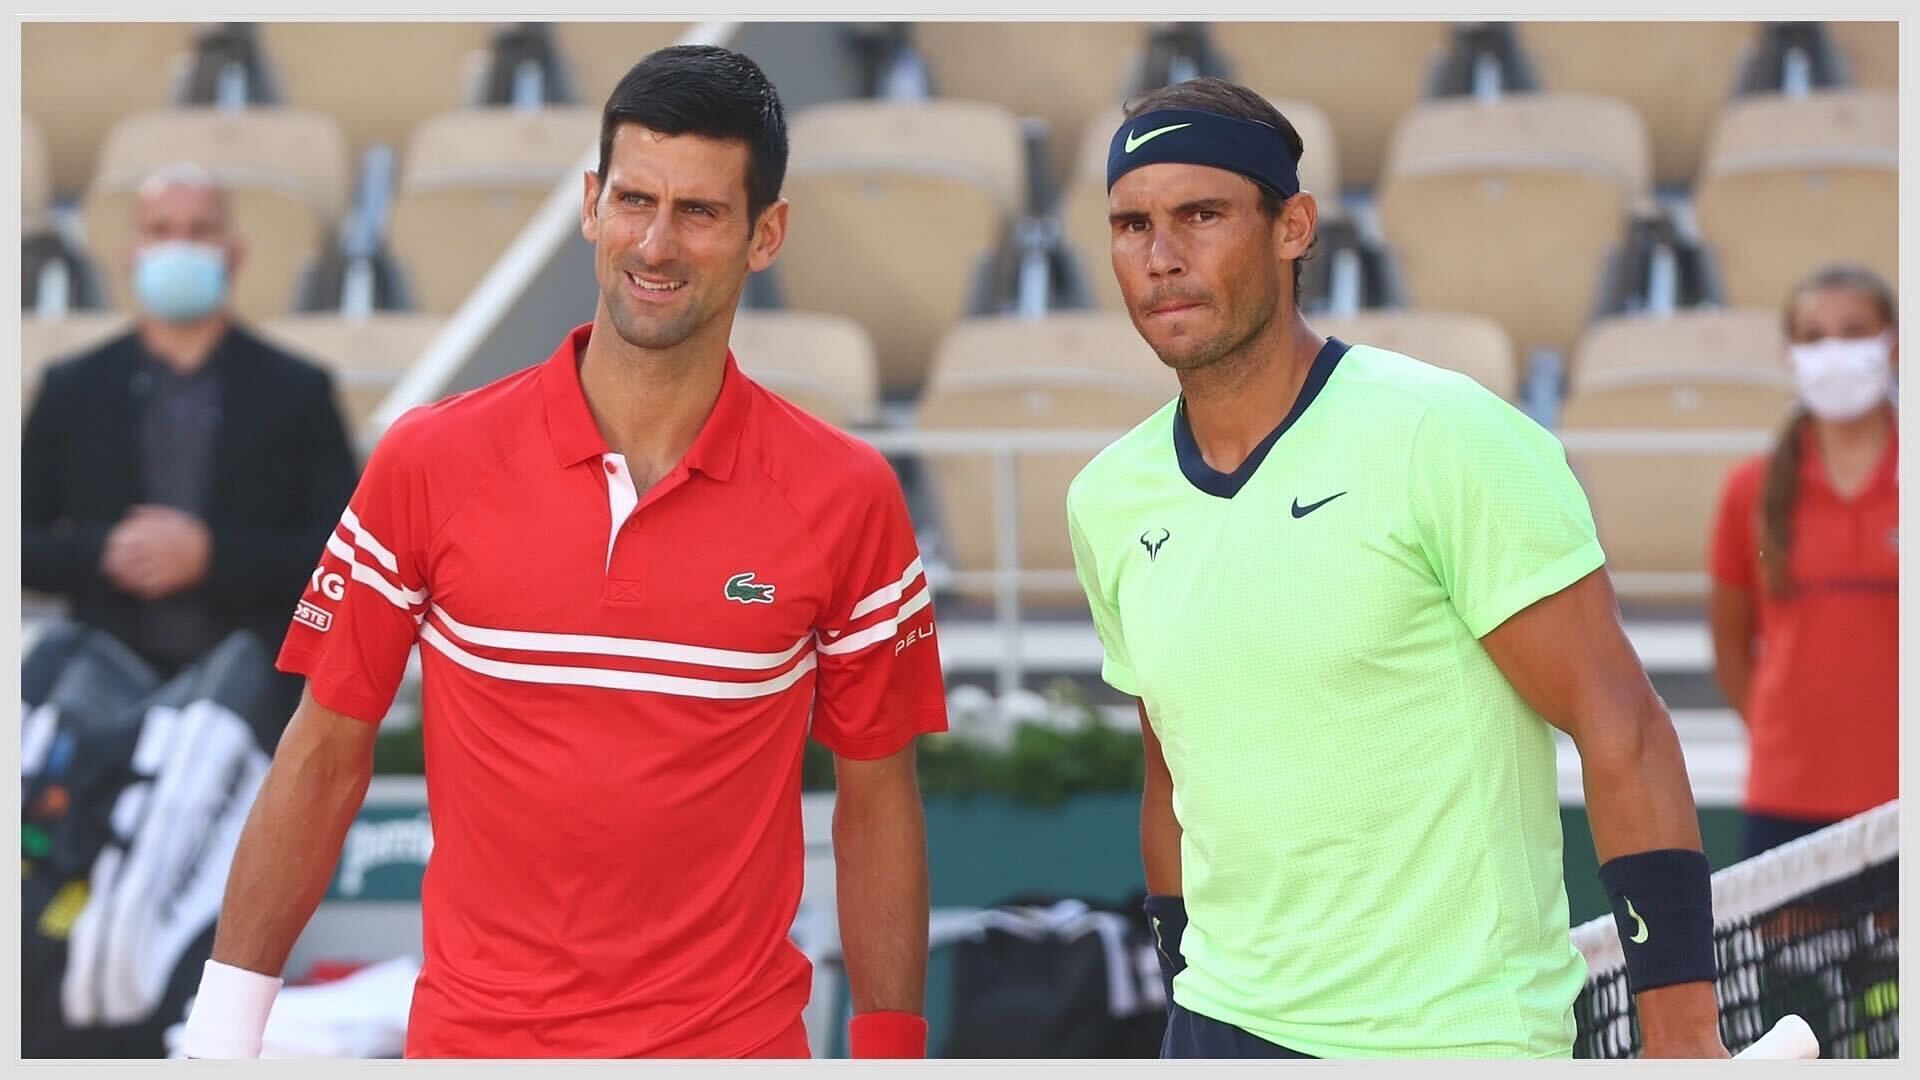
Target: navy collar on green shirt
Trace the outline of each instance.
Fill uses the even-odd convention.
[[[1183,474],[1199,490],[1220,498],[1233,498],[1253,475],[1278,440],[1304,413],[1325,386],[1333,371],[1350,346],[1336,338],[1329,338],[1315,358],[1293,406],[1275,429],[1258,444],[1241,465],[1231,472],[1222,472],[1213,468],[1205,461],[1187,419],[1183,397],[1177,409],[1173,424],[1173,439],[1177,460]]]

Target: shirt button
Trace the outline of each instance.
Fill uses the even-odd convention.
[[[604,462],[606,472],[610,475],[617,475],[618,469],[616,465],[611,461]]]

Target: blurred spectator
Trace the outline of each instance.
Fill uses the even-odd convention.
[[[1711,621],[1720,687],[1746,723],[1750,739],[1744,844],[1748,857],[1898,796],[1898,443],[1893,393],[1897,360],[1895,297],[1887,285],[1867,269],[1836,265],[1805,279],[1790,295],[1784,317],[1799,403],[1771,453],[1738,466],[1727,479],[1712,543]]]
[[[356,469],[328,373],[261,341],[237,325],[227,306],[231,280],[242,264],[244,245],[231,229],[227,196],[207,170],[183,163],[158,170],[137,191],[135,249],[124,254],[137,310],[132,331],[93,350],[50,366],[24,426],[22,457],[22,586],[66,598],[72,617],[120,638],[165,675],[180,669],[235,629],[251,628],[274,650],[356,482]],[[298,701],[298,679],[283,676],[287,716]]]

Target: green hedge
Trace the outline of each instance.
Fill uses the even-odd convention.
[[[1025,805],[1054,806],[1077,794],[1097,792],[1134,792],[1140,789],[1144,770],[1142,743],[1137,733],[1103,723],[1094,707],[1072,684],[1062,681],[1047,693],[1054,723],[1020,725],[1005,748],[989,746],[961,735],[947,734],[921,738],[917,744],[917,764],[921,788],[926,794],[997,795]],[[419,776],[425,766],[420,731],[417,725],[379,736],[374,749],[375,773]],[[834,784],[831,753],[811,740],[806,745],[802,776],[804,790],[831,790]]]

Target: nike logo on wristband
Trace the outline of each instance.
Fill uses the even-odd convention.
[[[1648,928],[1644,920],[1635,910],[1630,899],[1622,895],[1626,903],[1629,916],[1634,920],[1638,927],[1637,932],[1627,939],[1635,944],[1643,944],[1648,940],[1649,934]]]

